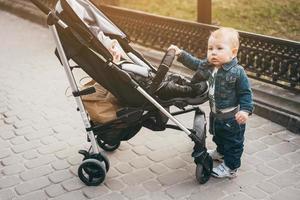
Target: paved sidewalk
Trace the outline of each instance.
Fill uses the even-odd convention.
[[[250,118],[246,135],[245,152],[243,156],[243,163],[237,178],[222,180],[212,178],[204,185],[199,185],[195,179],[195,165],[190,155],[192,150],[193,144],[183,132],[169,130],[162,132],[153,132],[143,128],[139,134],[127,142],[123,142],[118,150],[108,154],[111,166],[104,184],[96,187],[88,187],[81,183],[77,175],[77,168],[83,158],[76,152],[80,149],[88,147],[83,124],[75,105],[74,99],[65,97],[65,91],[68,85],[66,77],[62,68],[54,55],[54,42],[49,30],[0,10],[0,36],[1,40],[0,55],[0,186],[0,200],[13,199],[31,200],[52,199],[102,199],[189,199],[193,200],[238,199],[246,200],[250,199],[297,200],[300,195],[300,135],[293,134],[283,127],[255,115]],[[191,128],[192,114],[177,117],[185,125]],[[209,135],[207,141],[208,148],[215,148]],[[202,108],[207,111],[209,106],[205,104]]]

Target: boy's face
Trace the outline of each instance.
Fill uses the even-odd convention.
[[[237,49],[232,47],[231,43],[230,42],[226,37],[222,36],[218,37],[210,36],[208,43],[207,57],[209,62],[216,66],[220,66],[231,61],[236,55],[236,53]]]

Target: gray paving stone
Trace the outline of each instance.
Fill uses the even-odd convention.
[[[36,168],[28,170],[24,172],[20,173],[20,177],[25,181],[27,181],[33,179],[34,179],[45,176],[51,173],[52,171],[53,173],[53,169],[48,165],[44,165],[46,166],[43,166]]]
[[[21,120],[15,116],[11,116],[13,117],[4,118],[4,122],[7,124],[13,124]]]
[[[273,133],[276,133],[286,130],[283,126],[273,123],[269,121],[267,122],[269,123],[265,123],[262,127],[265,131]]]
[[[10,149],[6,148],[7,149],[2,149],[0,152],[0,159],[6,158],[7,157],[11,155],[11,153]]]
[[[176,150],[168,149],[164,149],[166,150],[160,150],[152,152],[151,152],[146,156],[150,159],[155,162],[159,162],[167,159],[172,157],[176,155]]]
[[[243,193],[244,192],[249,196],[255,199],[265,199],[268,195],[268,194],[261,190],[256,187],[246,187],[243,189]]]
[[[266,149],[268,150],[261,151],[256,153],[255,156],[256,156],[262,160],[266,162],[267,161],[273,160],[278,158],[279,156],[278,154],[273,152],[273,151]]]
[[[5,166],[7,166],[15,164],[22,162],[22,160],[21,156],[17,155],[14,155],[7,157],[3,159],[2,159],[1,163]]]
[[[15,165],[8,166],[2,169],[2,173],[5,175],[12,175],[17,174],[25,170],[24,166],[19,164],[13,164]]]
[[[153,151],[158,150],[159,150],[163,149],[168,148],[168,144],[167,146],[166,143],[163,139],[159,138],[158,139],[150,141],[145,144],[147,148],[148,148]]]
[[[258,184],[257,183],[257,187],[269,194],[272,194],[279,191],[280,189],[279,187],[274,184],[273,184],[268,181],[263,181],[265,182],[262,182]]]
[[[53,200],[70,200],[68,199],[73,200],[85,200],[86,198],[81,191],[74,191],[66,193],[54,198]]]
[[[72,172],[71,174],[69,170],[59,170],[61,171],[56,171],[49,175],[49,180],[50,178],[51,182],[56,183],[58,183],[66,180],[71,178],[72,176],[73,178]]]
[[[52,167],[56,170],[60,170],[65,169],[70,167],[70,164],[65,160],[56,160],[55,162],[51,163]]]
[[[266,178],[262,175],[259,173],[251,171],[252,172],[247,172],[243,174],[238,174],[238,177],[233,180],[234,181],[239,185],[243,187],[250,186],[254,185],[261,181],[264,181]]]
[[[256,153],[256,152],[264,150],[268,148],[268,146],[261,142],[257,140],[252,142],[251,142],[245,145],[245,153],[250,154],[250,155]]]
[[[9,200],[13,199],[16,195],[14,191],[11,189],[7,189],[5,190],[0,190],[0,199],[3,200]]]
[[[16,191],[19,195],[23,195],[30,192],[41,189],[51,184],[47,177],[40,177],[42,178],[34,179],[33,180],[17,185],[15,189]]]
[[[144,146],[136,146],[135,148],[134,146],[132,150],[138,155],[146,155],[150,152],[152,151]]]
[[[30,141],[33,140],[40,139],[47,136],[52,135],[54,134],[53,130],[49,128],[45,129],[40,129],[37,131],[35,131],[32,133],[25,135],[25,138]]]
[[[122,181],[126,184],[129,185],[133,185],[140,184],[146,181],[148,181],[154,177],[153,173],[146,169],[140,169],[127,174],[122,177]]]
[[[25,126],[27,127],[23,127],[15,130],[16,135],[21,136],[27,135],[28,134],[33,133],[36,131],[30,126]]]
[[[30,160],[26,162],[25,161],[25,166],[30,169],[33,168],[34,168],[48,164],[56,160],[55,156],[51,155],[47,155],[45,156],[37,157],[37,158]]]
[[[161,191],[157,192],[151,193],[149,195],[149,199],[154,200],[154,199],[157,200],[171,200],[171,199],[168,195]]]
[[[162,162],[165,165],[169,168],[171,169],[175,169],[184,168],[182,167],[186,166],[186,161],[185,163],[182,159],[176,158],[171,158],[173,159],[169,159]]]
[[[55,133],[62,133],[71,132],[75,132],[75,129],[68,125],[58,125],[56,126],[55,126],[52,128]]]
[[[292,164],[287,160],[282,158],[278,158],[278,159],[267,162],[267,165],[272,168],[278,171],[286,171],[286,170],[291,168],[292,166]]]
[[[51,154],[64,149],[69,147],[68,146],[65,142],[58,142],[56,143],[50,144],[46,146],[41,147],[37,149],[39,153],[44,154]]]
[[[161,174],[166,173],[168,170],[164,165],[160,164],[156,164],[152,165],[149,169],[156,174],[160,175]]]
[[[17,130],[18,129],[28,126],[31,126],[32,125],[32,121],[28,120],[21,120],[19,121],[15,123],[14,122],[14,126]]]
[[[300,146],[300,136],[296,137],[290,140],[292,143]]]
[[[40,156],[40,154],[36,151],[38,150],[28,150],[30,151],[26,151],[23,155],[23,159],[24,158],[27,160],[31,160]]]
[[[141,157],[134,159],[131,161],[130,160],[130,165],[137,169],[148,167],[150,164],[151,166],[151,162],[148,158],[144,157]]]
[[[285,189],[278,191],[278,193],[273,194],[271,198],[273,200],[284,200],[282,199],[291,200],[299,200],[300,194],[300,190],[298,189],[299,190],[292,188],[285,188]]]
[[[88,198],[90,199],[95,198],[100,198],[109,193],[109,191],[105,186],[101,185],[100,187],[86,187],[82,189],[83,194]]]
[[[81,155],[77,153],[78,154],[73,155],[67,159],[68,163],[69,163],[74,166],[77,165],[78,165],[82,163],[82,155]]]
[[[275,184],[281,188],[285,187],[290,186],[296,183],[300,180],[300,175],[298,174],[293,173],[289,171],[287,172],[285,172],[281,174],[274,176],[276,177],[271,178],[271,181]]]
[[[114,156],[120,161],[124,161],[127,162],[131,160],[132,160],[137,157],[137,153],[136,155],[133,151],[129,150],[124,150],[126,151],[119,151],[115,152]]]
[[[62,183],[62,185],[65,190],[70,191],[78,190],[84,187],[85,186],[84,183],[82,183],[77,177],[75,178],[74,178],[67,180]]]
[[[199,200],[200,198],[204,200],[207,199],[220,199],[220,198],[225,196],[225,193],[221,190],[217,188],[210,188],[206,189],[201,191],[202,192],[193,193],[190,197],[191,200]]]
[[[46,192],[40,191],[37,191],[30,193],[23,196],[20,196],[13,200],[48,200],[48,198],[46,194],[44,193]]]
[[[189,179],[189,175],[186,171],[180,170],[175,170],[166,174],[164,174],[158,177],[158,181],[163,185],[169,186],[180,182],[186,180],[188,177]]]
[[[126,163],[122,163],[120,164],[116,166],[115,165],[116,171],[117,169],[120,173],[125,174],[130,172],[134,169],[128,164]]]
[[[109,171],[109,173],[107,173],[107,177],[108,179],[111,178],[115,178],[120,176],[120,173],[116,170],[114,168],[110,168]]]
[[[130,186],[126,188],[127,189],[122,190],[122,194],[123,194],[129,199],[137,199],[137,198],[145,195],[146,193],[146,191],[140,186]]]
[[[162,185],[156,180],[150,180],[150,181],[143,183],[143,187],[148,191],[150,192],[154,192],[159,191],[162,187]]]
[[[108,188],[113,191],[119,191],[125,187],[125,186],[120,180],[114,179],[110,179],[106,180],[104,184],[108,187],[106,188]]]
[[[291,163],[295,164],[299,164],[300,162],[300,151],[296,151],[298,152],[293,152],[286,155],[284,157],[290,161]]]
[[[66,193],[66,192],[61,185],[55,184],[56,185],[51,185],[45,188],[45,192],[49,197],[53,198],[63,194]]]
[[[189,196],[189,195],[195,188],[199,187],[196,182],[197,181],[187,181],[189,182],[185,182],[174,185],[168,188],[166,191],[167,194],[174,199],[178,199],[182,197]]]
[[[55,153],[56,157],[60,159],[64,159],[68,157],[76,155],[78,152],[78,148],[72,147],[68,148],[66,148],[62,150]]]
[[[123,196],[119,193],[115,192],[111,192],[113,193],[109,193],[109,194],[99,198],[96,199],[99,200],[103,200],[101,199],[106,200],[125,200],[125,199],[127,200],[127,198]]]
[[[243,193],[234,193],[232,194],[231,194],[227,196],[224,198],[221,199],[223,200],[249,200],[253,199]]]
[[[12,149],[15,153],[19,153],[23,152],[22,153],[29,150],[34,149],[42,145],[40,143],[39,141],[31,141],[33,142],[28,142],[13,146]]]
[[[9,176],[7,177],[1,178],[0,181],[0,189],[8,188],[9,187],[19,184],[21,182],[20,178],[19,178],[16,176]]]
[[[249,130],[246,132],[248,134],[245,134],[247,140],[255,141],[265,137],[267,137],[271,135],[271,133],[266,131],[261,127],[255,129]]]
[[[287,130],[284,130],[279,132],[275,134],[273,134],[280,138],[284,141],[288,142],[289,140],[294,138],[295,136],[296,135]]]
[[[10,143],[7,141],[5,141],[0,138],[0,150],[6,149],[6,148],[10,147]]]
[[[14,137],[15,137],[15,135],[13,131],[14,130],[8,130],[1,132],[0,130],[0,137],[4,140],[8,140]],[[1,124],[0,126],[2,126]]]
[[[272,176],[278,173],[277,171],[271,168],[264,164],[259,165],[257,167],[257,171],[266,176]]]
[[[260,141],[268,145],[273,145],[278,144],[282,142],[283,142],[283,140],[277,136],[275,135],[269,135],[269,136],[262,138]]]
[[[122,142],[119,148],[117,149],[121,151],[132,149],[131,148],[132,146],[128,143],[126,142]]]
[[[296,151],[296,150],[300,148],[300,147],[294,144],[287,142],[283,142],[285,143],[282,143],[275,145],[271,147],[271,150],[281,155]]]
[[[16,137],[15,137],[9,141],[14,145],[17,145],[22,144],[28,142],[23,136],[18,136]]]

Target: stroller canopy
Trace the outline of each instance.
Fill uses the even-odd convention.
[[[87,0],[59,0],[56,6],[56,11],[59,13],[63,10],[67,12],[72,15],[76,15],[96,37],[101,30],[104,34],[112,35],[116,35],[121,37],[122,39],[127,38],[127,35],[123,32],[106,16],[98,9],[95,6],[95,5]]]

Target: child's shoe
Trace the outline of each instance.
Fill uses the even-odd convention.
[[[228,167],[226,166],[224,162],[223,163],[212,169],[212,176],[216,177],[217,178],[235,178],[237,175],[237,169],[232,170]]]
[[[224,156],[221,154],[216,150],[209,150],[207,151],[209,155],[210,155],[213,160],[221,162],[224,162]]]

